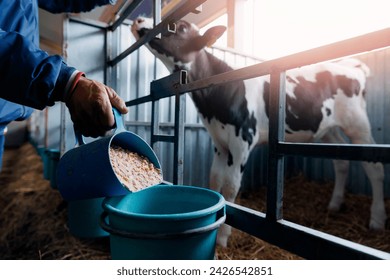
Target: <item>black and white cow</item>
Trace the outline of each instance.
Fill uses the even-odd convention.
[[[366,110],[365,92],[366,78],[369,73],[368,66],[355,59],[347,59],[342,61],[312,65],[288,71],[286,82],[286,141],[299,142],[308,142],[320,140],[329,143],[345,143],[339,132],[338,127],[356,144],[369,144],[374,143]],[[244,168],[251,150],[257,145],[268,142],[268,123],[269,75],[239,82],[226,84],[195,91],[190,94],[204,124],[213,140],[215,151],[210,177],[210,188],[222,193],[227,201],[234,201],[239,190]],[[176,23],[176,33],[170,33],[149,42],[148,47],[166,66],[172,72],[182,69],[188,71],[190,81],[198,80],[231,70],[230,66],[214,56],[205,49],[224,33],[226,28],[222,26],[212,27],[201,36],[196,26],[181,20]],[[372,186],[373,198],[371,208],[370,229],[383,230],[385,226],[386,216],[383,191],[384,169],[381,163],[361,162]],[[338,211],[344,199],[344,192],[350,161],[334,160],[335,178],[335,186],[328,209]],[[142,36],[152,27],[150,19],[138,18],[132,26],[132,32],[137,39]],[[218,243],[225,247],[231,230],[226,226],[219,231]]]

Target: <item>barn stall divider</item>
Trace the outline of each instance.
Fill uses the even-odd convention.
[[[197,9],[206,0],[196,1],[184,1],[171,13],[161,20],[161,9],[155,8],[154,13],[155,26],[148,34],[136,42],[131,35],[127,17],[143,2],[135,0],[121,12],[121,16],[111,25],[104,24],[73,17],[68,17],[64,26],[64,37],[71,43],[67,47],[67,59],[69,63],[83,69],[89,77],[103,81],[115,89],[132,109],[126,118],[126,127],[149,141],[163,162],[164,174],[170,173],[166,179],[174,184],[185,183],[185,168],[201,169],[205,172],[208,167],[198,163],[186,165],[184,138],[188,130],[199,129],[199,139],[207,137],[197,117],[190,116],[189,111],[196,114],[196,109],[186,102],[186,93],[194,90],[264,75],[271,75],[271,94],[270,129],[269,136],[267,209],[265,214],[233,203],[227,203],[227,224],[277,246],[307,259],[390,259],[390,254],[318,231],[284,220],[282,210],[285,157],[294,155],[319,158],[378,161],[390,163],[390,145],[344,145],[290,143],[284,142],[284,111],[285,96],[284,91],[285,74],[287,70],[311,64],[379,49],[390,46],[390,28],[289,56],[262,62],[193,82],[188,82],[185,70],[171,75],[142,46],[162,32],[175,32],[174,22]],[[60,144],[62,153],[72,147],[74,138],[70,119],[62,105],[61,112],[61,135]],[[210,159],[213,151],[209,139],[201,147],[201,156]],[[194,125],[187,125],[185,119],[194,119]],[[167,107],[170,111],[168,118],[162,113]],[[165,160],[168,154],[174,154],[171,162]],[[155,0],[154,7],[161,7],[161,1]],[[81,50],[88,39],[88,51]],[[138,92],[136,98],[130,95],[132,91]],[[140,117],[144,117],[143,121],[131,121]],[[135,60],[140,67],[134,70]],[[142,76],[140,70],[147,74]],[[145,60],[155,63],[149,64]],[[145,128],[150,124],[150,129]],[[174,134],[161,133],[169,132]]]

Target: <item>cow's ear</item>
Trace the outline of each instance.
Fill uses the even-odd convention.
[[[198,42],[197,47],[199,50],[207,46],[207,47],[211,47],[223,34],[226,30],[227,28],[224,26],[214,26],[209,29],[201,36],[199,41]]]

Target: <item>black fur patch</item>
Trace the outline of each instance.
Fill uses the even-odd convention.
[[[347,97],[351,97],[358,94],[360,89],[360,85],[358,81],[347,77],[343,75],[332,75],[332,73],[328,71],[324,71],[316,74],[316,81],[314,82],[306,80],[303,76],[298,76],[295,80],[287,76],[287,82],[294,83],[295,87],[294,94],[296,98],[293,98],[288,95],[286,97],[286,121],[288,125],[293,131],[308,130],[315,132],[318,130],[322,117],[321,109],[325,100],[332,98],[337,94],[337,90],[341,89]],[[264,99],[266,106],[266,113],[269,117],[269,83],[264,83]],[[328,107],[326,111],[328,116],[332,113]]]
[[[239,137],[240,132],[243,140],[247,142],[249,147],[253,142],[253,136],[256,132],[257,121],[253,114],[249,114],[247,101],[245,97],[245,90],[244,83],[241,81],[232,83],[224,84],[207,88],[193,92],[192,96],[195,104],[200,114],[209,122],[214,118],[221,122],[224,125],[229,124],[235,127],[236,136]],[[190,77],[194,80],[194,74],[197,77],[206,77],[232,70],[232,68],[225,63],[208,53],[207,56],[203,57],[206,61],[197,61],[197,64],[203,65],[209,71],[213,71],[213,73],[202,74],[203,69],[196,68],[191,70]]]
[[[240,167],[240,171],[242,174],[245,170],[245,166],[247,166],[245,164],[241,164]]]
[[[228,157],[228,161],[227,162],[228,166],[232,166],[233,164],[233,157],[230,151],[229,150]]]

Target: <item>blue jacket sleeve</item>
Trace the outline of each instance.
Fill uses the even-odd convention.
[[[10,101],[38,109],[42,109],[47,106],[53,106],[55,101],[62,101],[66,84],[72,74],[76,69],[72,67],[68,67],[59,55],[50,56],[45,52],[38,48],[23,36],[15,32],[7,32],[0,29],[0,91],[1,97]]]
[[[116,0],[61,0],[38,0],[39,7],[43,9],[53,13],[70,12],[86,12],[91,10],[97,6],[101,6],[109,4],[115,4]]]

